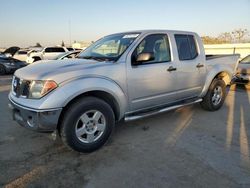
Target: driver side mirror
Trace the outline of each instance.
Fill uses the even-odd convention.
[[[142,53],[140,54],[139,54],[134,62],[132,62],[132,65],[139,65],[145,62],[151,61],[155,59],[154,54],[152,53]]]

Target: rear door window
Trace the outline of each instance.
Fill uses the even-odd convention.
[[[188,35],[176,34],[175,37],[175,39],[177,47],[178,52],[179,60],[191,60],[196,58],[198,54],[196,42],[193,35]]]

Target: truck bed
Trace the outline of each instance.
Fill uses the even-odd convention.
[[[240,56],[239,54],[235,54],[229,55],[228,54],[224,55],[223,54],[221,55],[206,55],[206,63],[208,71],[209,71],[215,67],[219,66],[223,66],[225,70],[229,70],[227,71],[231,73],[231,76],[235,75],[238,65],[239,61],[238,61]],[[227,81],[227,84],[230,83],[231,79],[230,77]],[[228,69],[229,68],[231,69]]]
[[[217,58],[228,57],[236,56],[237,57],[241,55],[239,54],[220,54],[216,55],[206,55],[206,60],[209,60]]]

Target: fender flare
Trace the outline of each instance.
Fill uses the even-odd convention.
[[[121,119],[124,115],[127,109],[128,105],[128,98],[125,93],[119,85],[115,82],[114,81],[107,78],[99,77],[83,77],[85,78],[80,78],[62,83],[60,84],[58,88],[50,93],[43,102],[40,107],[41,109],[56,108],[62,108],[66,106],[73,100],[83,94],[89,92],[100,91],[105,92],[109,94],[114,98],[118,105],[119,109],[119,119]]]
[[[206,94],[213,80],[223,73],[227,74],[225,75],[223,75],[222,77],[223,81],[227,84],[226,85],[230,84],[230,82],[232,78],[233,74],[232,75],[233,70],[230,70],[232,69],[226,66],[221,65],[217,65],[213,67],[209,72],[206,78],[204,86],[201,93],[200,97],[204,97]]]

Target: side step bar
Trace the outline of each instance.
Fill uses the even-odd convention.
[[[128,116],[125,116],[125,121],[131,121],[140,119],[151,116],[165,112],[169,111],[185,106],[201,102],[202,100],[203,99],[198,99],[194,101],[181,104],[179,104],[163,108],[147,112],[142,113],[140,114]]]

